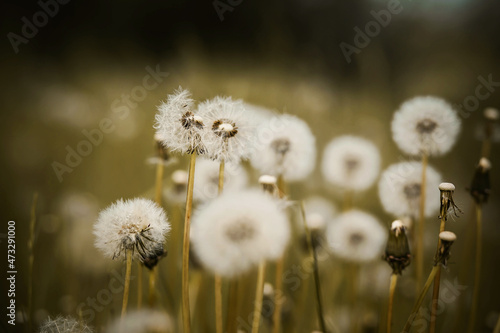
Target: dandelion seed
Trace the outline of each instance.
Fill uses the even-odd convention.
[[[245,159],[249,158],[251,152],[253,140],[253,135],[255,127],[251,119],[251,113],[246,110],[241,100],[234,100],[230,97],[215,97],[214,99],[203,102],[199,106],[199,112],[207,125],[209,134],[207,134],[205,142],[209,156],[214,160],[238,163],[241,159]]]
[[[206,268],[222,276],[231,277],[242,273],[266,260],[274,260],[280,257],[284,251],[290,237],[290,228],[285,214],[278,207],[276,200],[263,192],[250,190],[236,193],[225,193],[196,211],[193,220],[193,231],[192,236],[193,246],[197,256]]]
[[[253,167],[263,174],[267,174],[277,176],[282,176],[288,181],[298,181],[307,177],[313,170],[315,166],[316,154],[315,139],[308,126],[303,120],[291,115],[282,115],[270,119],[260,125],[256,132],[257,140],[256,146],[251,161]]]
[[[424,97],[417,97],[407,101],[401,105],[400,109],[395,113],[392,123],[392,129],[393,139],[401,150],[410,155],[415,156],[423,154],[430,156],[437,156],[445,154],[452,148],[455,143],[460,130],[460,120],[457,114],[447,102],[442,99],[430,96]]]
[[[158,108],[158,112],[155,117],[156,121],[155,126],[157,138],[160,138],[164,146],[170,149],[184,154],[190,154],[194,152],[201,154],[205,153],[204,138],[206,134],[204,126],[203,118],[194,113],[194,102],[189,91],[180,88],[171,95],[169,95],[167,101],[161,104]]]
[[[101,212],[94,226],[94,234],[96,237],[95,245],[105,256],[113,259],[121,255],[127,250],[133,250],[135,253],[135,258],[143,262],[147,257],[155,256],[159,246],[163,244],[166,235],[170,230],[170,225],[162,208],[150,200],[140,198],[136,198],[131,200],[119,200]]]
[[[131,312],[124,317],[123,320],[117,319],[109,326],[106,332],[109,333],[148,333],[152,332],[157,333],[165,333],[172,332],[173,326],[172,320],[167,313],[157,310],[139,310],[137,311]]]
[[[83,322],[77,320],[69,316],[63,317],[64,316],[59,316],[54,319],[49,318],[42,324],[40,328],[39,333],[91,333],[95,332],[92,328]]]
[[[416,218],[419,214],[421,196],[422,188],[421,184],[422,180],[422,164],[418,162],[402,162],[391,165],[383,172],[378,185],[379,197],[385,211],[392,214],[397,217],[409,216]],[[439,192],[435,190],[439,185],[442,180],[441,175],[433,168],[429,166],[426,168],[425,205],[425,216],[430,217],[438,211],[439,207]]]
[[[214,199],[218,196],[219,168],[219,163],[211,160],[203,159],[198,161],[195,173],[195,177],[196,181],[194,185],[194,199],[203,202]],[[225,165],[224,186],[224,191],[234,191],[243,189],[247,185],[248,179],[246,171],[242,168],[240,164],[228,163]]]
[[[380,170],[380,155],[376,146],[371,142],[363,138],[352,136],[342,136],[331,141],[326,147],[324,151],[322,166],[323,174],[326,180],[335,185],[347,190],[361,191],[370,187],[376,179]]]
[[[339,257],[347,261],[360,263],[371,261],[380,257],[383,251],[387,238],[386,232],[377,219],[371,215],[358,210],[352,210],[338,216],[328,227],[327,232],[328,241],[332,252]]]

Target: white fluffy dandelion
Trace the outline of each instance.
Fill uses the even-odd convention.
[[[199,160],[195,171],[194,198],[195,200],[204,201],[215,199],[218,195],[219,169],[219,163],[208,159]],[[246,171],[242,168],[240,164],[230,163],[225,164],[224,187],[224,192],[239,190],[243,189],[247,185],[248,179]]]
[[[77,320],[72,317],[68,316],[64,317],[63,316],[59,316],[54,319],[48,318],[41,326],[38,333],[91,333],[95,332],[92,328],[83,322]]]
[[[330,247],[333,253],[342,259],[353,262],[367,262],[378,258],[380,259],[386,244],[387,238],[387,233],[385,229],[374,216],[358,210],[352,210],[338,216],[328,227],[327,232],[327,236]]]
[[[362,138],[353,136],[342,136],[331,141],[325,148],[322,163],[322,169],[325,179],[335,185],[347,190],[361,191],[370,187],[376,179],[379,173],[381,160],[378,148],[372,142]]]
[[[318,196],[308,197],[304,202],[304,208],[306,215],[306,220],[309,228],[311,229],[322,230],[326,227],[327,223],[333,219],[336,213],[336,209],[334,205],[328,200],[322,197]]]
[[[394,115],[391,127],[394,140],[400,149],[409,155],[416,156],[423,154],[430,156],[437,156],[445,154],[452,148],[455,143],[460,130],[461,123],[459,117],[450,104],[440,98],[429,96],[423,97],[416,97],[403,103],[399,109]]]
[[[190,92],[179,87],[172,95],[168,95],[167,101],[162,103],[158,108],[158,112],[155,117],[156,121],[154,126],[156,130],[156,137],[160,138],[163,145],[172,151],[176,151],[184,154],[191,153],[195,151],[199,154],[204,153],[205,149],[203,141],[206,134],[204,123],[202,117],[194,113],[194,101],[191,97]]]
[[[231,277],[242,273],[266,260],[274,260],[280,257],[283,253],[290,237],[290,227],[286,216],[272,197],[258,190],[250,190],[236,193],[225,193],[216,199],[195,212],[193,219],[193,231],[191,236],[195,253],[206,268],[221,276]]]
[[[259,125],[256,134],[256,146],[251,160],[252,166],[258,170],[263,174],[268,174],[276,176],[282,175],[287,181],[298,181],[303,179],[309,175],[314,169],[316,160],[316,155],[315,138],[307,124],[303,120],[291,115],[281,115],[269,119],[265,122]]]
[[[167,313],[159,310],[149,310],[137,310],[129,313],[122,319],[117,319],[111,324],[109,326],[106,332],[109,333],[147,333],[151,332],[158,333],[165,333],[172,332],[173,328],[172,320]]]
[[[398,217],[410,216],[414,218],[419,217],[419,208],[421,195],[422,171],[422,164],[418,162],[402,162],[391,165],[383,172],[378,185],[379,194],[379,198],[386,212]],[[440,197],[439,191],[436,189],[442,181],[441,175],[429,165],[426,169],[425,204],[425,216],[428,217],[438,213]]]
[[[207,127],[207,133],[205,143],[207,152],[212,159],[220,161],[239,162],[240,160],[249,158],[251,152],[255,127],[252,121],[251,111],[246,110],[241,100],[234,100],[230,97],[216,97],[200,104],[198,108],[200,116],[202,116]]]
[[[101,212],[94,226],[94,235],[96,236],[95,245],[105,256],[113,259],[125,253],[126,250],[134,250],[136,259],[142,262],[146,259],[155,255],[157,249],[164,244],[166,234],[170,231],[170,226],[165,213],[162,208],[152,201],[147,199],[136,198],[129,200],[119,200]]]

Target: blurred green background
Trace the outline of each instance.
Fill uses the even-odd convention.
[[[376,33],[347,61],[340,46],[342,42],[355,45],[356,27],[364,31],[366,24],[374,20],[373,11],[387,10],[388,1],[333,1],[319,0],[263,1],[238,0],[228,1],[69,1],[52,8],[53,13],[31,38],[23,37],[23,26],[42,10],[40,3],[9,0],[2,3],[1,84],[2,111],[0,115],[2,212],[1,248],[5,248],[6,221],[15,220],[17,224],[17,310],[26,306],[28,221],[34,191],[39,194],[34,267],[34,308],[42,319],[48,314],[73,313],[76,305],[107,284],[108,275],[82,274],[76,267],[86,265],[67,254],[73,241],[64,237],[79,224],[92,225],[98,211],[117,199],[151,194],[155,173],[145,160],[153,154],[153,125],[156,106],[180,85],[191,90],[195,99],[200,101],[218,95],[229,95],[282,112],[298,115],[307,121],[317,138],[318,162],[323,148],[331,138],[347,133],[363,136],[374,141],[383,156],[382,168],[404,159],[391,138],[390,123],[393,113],[403,101],[414,96],[430,94],[442,97],[458,107],[470,96],[474,96],[481,77],[500,83],[499,1],[400,1],[400,12],[391,15],[390,22]],[[465,213],[447,226],[459,236],[447,276],[451,280],[458,275],[460,263],[473,255],[465,239],[473,235],[473,204],[466,190],[480,154],[484,107],[500,107],[500,87],[493,87],[488,98],[479,102],[462,122],[462,133],[453,151],[444,157],[430,160],[446,179],[456,185],[456,202]],[[500,180],[496,175],[500,134],[498,130],[492,153],[492,196],[484,211],[484,253],[479,317],[481,332],[489,332],[500,311],[500,271],[498,267],[500,202],[496,193]],[[75,149],[86,137],[82,132],[98,128],[103,118],[110,118],[114,127],[70,173],[64,173],[60,182],[53,168],[53,162],[65,163],[68,147]],[[292,192],[298,199],[319,193],[338,203],[340,199],[323,180],[318,168],[306,183],[293,185]],[[356,198],[356,205],[377,215],[381,221],[389,224],[392,218],[381,209],[376,186]],[[142,89],[149,68],[167,72],[153,89]],[[75,251],[93,265],[98,260],[94,250],[83,247]],[[446,332],[460,332],[460,317],[446,317]],[[461,284],[471,286],[472,269],[458,277]],[[395,327],[401,326],[408,311],[395,312]],[[169,167],[167,173],[187,164],[180,156],[177,164]],[[14,33],[21,42],[13,48]],[[467,302],[471,299],[470,290],[462,297]],[[92,245],[91,235],[81,233]],[[80,287],[80,295],[71,293]]]

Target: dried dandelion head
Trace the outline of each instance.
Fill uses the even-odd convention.
[[[315,138],[307,124],[303,120],[291,115],[280,115],[282,116],[273,117],[260,124],[256,132],[256,143],[253,155],[251,159],[252,166],[262,173],[277,176],[282,176],[288,181],[298,181],[307,177],[314,169],[316,158]]]
[[[161,207],[151,200],[139,198],[128,200],[119,200],[101,212],[94,226],[94,235],[96,236],[95,245],[105,256],[113,259],[125,253],[126,250],[133,250],[135,258],[143,262],[149,258],[157,256],[158,248],[164,244],[166,234],[170,231],[170,226],[165,213]]]
[[[488,159],[483,157],[480,160],[476,168],[471,185],[469,190],[471,195],[474,199],[477,204],[487,203],[491,191],[490,178],[489,172],[491,168],[491,163]]]
[[[246,159],[250,157],[254,137],[253,136],[255,127],[252,121],[252,117],[251,112],[245,109],[244,103],[240,100],[234,100],[230,97],[216,97],[200,104],[198,109],[200,114],[205,121],[208,131],[206,138],[206,145],[209,156],[213,159],[219,161],[226,161],[238,163],[242,159]]]
[[[387,233],[375,217],[359,210],[352,210],[338,216],[333,222],[329,224],[327,231],[327,236],[331,251],[339,257],[347,261],[361,263],[371,261],[378,258],[382,255],[387,238]]]
[[[166,333],[173,332],[173,324],[169,314],[159,310],[143,309],[145,310],[138,310],[127,313],[123,319],[117,319],[110,325],[106,331],[108,333]]]
[[[367,189],[375,182],[380,170],[380,155],[376,146],[370,141],[359,137],[351,136],[342,136],[331,141],[326,147],[324,151],[322,166],[323,174],[326,180],[335,185],[348,190],[361,191]]]
[[[386,246],[384,258],[386,260],[393,270],[393,274],[402,274],[403,269],[407,267],[410,263],[411,258],[408,240],[406,234],[406,229],[403,224],[400,220],[395,220],[397,221],[392,222],[389,234],[389,238]]]
[[[54,319],[48,318],[41,326],[38,333],[93,333],[96,331],[89,326],[83,322],[77,320],[72,317],[68,316],[64,317],[63,316],[59,316]]]
[[[204,138],[206,134],[203,118],[194,113],[194,102],[189,91],[180,87],[173,94],[168,96],[167,101],[162,103],[158,108],[158,112],[155,117],[156,121],[155,126],[157,137],[161,138],[161,143],[172,151],[176,151],[185,154],[190,154],[195,152],[202,155],[205,151]]]
[[[406,216],[417,217],[419,212],[421,193],[422,171],[422,164],[418,162],[402,162],[391,165],[383,172],[378,185],[379,197],[385,211],[392,214],[398,218]],[[439,207],[439,193],[435,189],[442,180],[441,175],[429,165],[426,170],[425,216],[430,217],[438,211]]]
[[[450,105],[444,100],[440,98],[429,96],[424,97],[416,97],[405,102],[394,115],[391,127],[394,140],[400,149],[409,155],[416,156],[423,154],[430,156],[437,156],[445,154],[452,148],[455,143],[460,130],[461,123],[457,114]]]
[[[443,218],[447,220],[449,211],[452,210],[455,216],[458,217],[457,211],[461,213],[462,212],[455,203],[453,199],[453,194],[455,190],[454,184],[446,182],[442,182],[444,183],[439,184],[440,196],[440,214],[439,218]]]
[[[230,277],[240,274],[257,265],[264,260],[273,260],[279,258],[284,251],[290,237],[290,229],[287,217],[279,207],[277,201],[270,196],[260,191],[249,190],[235,193],[225,193],[196,211],[193,217],[193,230],[191,237],[196,255],[207,269],[222,276]]]

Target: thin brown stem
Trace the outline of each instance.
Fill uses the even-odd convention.
[[[239,303],[238,290],[239,281],[240,277],[238,277],[229,282],[229,286],[228,299],[228,303],[227,307],[228,309],[226,323],[226,332],[237,332],[237,320]]]
[[[394,297],[397,281],[398,275],[393,273],[391,276],[390,282],[389,299],[388,307],[387,320],[387,333],[391,333],[392,331],[392,323],[393,305]]]
[[[149,294],[148,301],[149,305],[151,308],[155,306],[156,300],[156,286],[155,288],[156,282],[156,266],[149,270]]]
[[[419,214],[418,233],[417,242],[415,250],[416,268],[416,291],[420,290],[422,283],[423,278],[424,246],[423,241],[424,237],[425,225],[425,212],[426,190],[426,173],[428,162],[428,156],[424,153],[422,156],[422,169],[420,202],[419,209]]]
[[[163,180],[164,166],[161,162],[157,164],[156,173],[155,195],[155,201],[160,207],[162,203],[162,198]]]
[[[279,333],[281,330],[281,316],[283,291],[282,290],[282,278],[284,266],[284,254],[276,261],[275,278],[275,295],[274,304],[275,306],[273,316],[273,333]],[[277,178],[277,185],[279,193],[279,198],[281,199],[285,197],[285,183],[283,175],[279,174]]]
[[[183,243],[182,277],[182,296],[183,330],[184,333],[190,333],[191,329],[190,322],[189,290],[189,259],[190,237],[190,223],[192,211],[193,191],[196,158],[197,154],[194,151],[191,155],[189,169],[188,184],[186,200],[186,208],[184,228]]]
[[[215,304],[215,315],[216,333],[222,333],[223,329],[222,301],[222,279],[220,275],[216,274],[214,280]],[[225,162],[223,158],[220,163],[219,169],[218,186],[218,194],[221,195],[223,191],[224,183],[224,176]]]
[[[259,264],[255,298],[254,305],[254,313],[252,325],[252,333],[258,333],[259,329],[261,315],[262,307],[263,290],[264,286],[265,270],[266,265],[264,261]]]
[[[132,249],[127,249],[126,252],[126,269],[125,282],[124,289],[121,316],[122,321],[124,317],[125,316],[127,307],[129,294],[130,284],[130,280],[132,261]]]
[[[434,284],[432,297],[430,327],[429,332],[431,333],[435,332],[437,312],[437,308],[439,297],[440,282],[441,274],[441,265],[439,264],[437,265],[438,269],[436,275],[434,279]],[[441,221],[439,234],[445,230],[446,214],[441,214]],[[438,253],[441,246],[441,240],[438,236],[438,244],[436,253]]]
[[[353,315],[351,316],[350,329],[351,332],[358,332],[358,325],[357,325],[359,321],[357,303],[358,289],[359,267],[356,263],[350,263],[349,266],[349,281],[347,281],[350,287],[349,290],[349,303],[351,304],[352,310]]]
[[[143,274],[142,265],[139,261],[137,264],[137,271],[138,275],[137,286],[138,289],[137,294],[137,308],[140,309],[141,309],[142,305],[143,291],[142,292],[143,278]]]
[[[440,264],[439,264],[435,266],[434,266],[429,275],[427,280],[416,301],[408,319],[402,331],[403,333],[407,333],[411,327],[411,326],[413,322],[416,318],[421,305],[438,271],[438,268]]]
[[[480,284],[481,259],[482,255],[482,209],[481,204],[476,203],[476,247],[475,266],[474,285],[473,296],[470,315],[469,319],[468,330],[469,333],[473,333],[476,316],[479,296]]]

